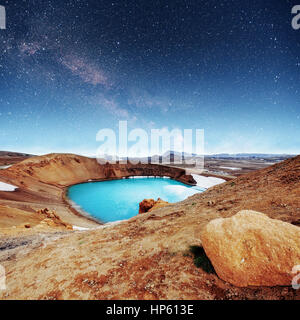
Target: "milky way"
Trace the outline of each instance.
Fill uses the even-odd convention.
[[[0,32],[0,149],[38,153],[57,151],[69,151],[87,154],[92,154],[97,146],[95,139],[97,131],[102,128],[117,128],[119,120],[127,120],[130,128],[178,128],[205,129],[206,152],[271,152],[300,153],[300,32],[291,28],[291,9],[296,2],[267,0],[237,1],[202,1],[198,0],[146,1],[62,1],[54,0],[0,1],[7,8],[7,29]]]

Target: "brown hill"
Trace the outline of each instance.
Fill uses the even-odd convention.
[[[158,165],[146,164],[111,164],[107,163],[103,165],[99,164],[96,159],[70,154],[50,154],[44,156],[34,157],[23,161],[1,172],[0,177],[10,179],[8,180],[23,189],[35,191],[40,191],[44,184],[61,188],[72,185],[76,183],[85,182],[89,180],[100,180],[117,179],[123,177],[146,175],[157,176],[168,176],[186,183],[195,184],[195,182],[191,176],[185,176],[185,170],[181,169]]]
[[[43,244],[26,254],[22,254],[23,249],[0,262],[7,270],[7,290],[0,295],[4,299],[130,299],[300,299],[300,293],[290,287],[271,287],[237,288],[221,280],[214,274],[210,274],[195,266],[187,248],[192,245],[201,245],[200,234],[206,224],[213,219],[221,217],[228,217],[244,209],[259,211],[273,217],[296,225],[300,223],[300,156],[261,170],[248,174],[210,189],[202,194],[197,194],[182,202],[139,215],[123,223],[101,226],[94,230],[73,233],[52,243]],[[49,191],[60,189],[62,184],[67,183],[66,176],[72,177],[72,172],[61,175],[59,163],[53,164],[49,177],[43,175],[40,163],[27,160],[11,170],[6,170],[6,179],[13,181],[13,173],[19,173],[26,185],[30,182],[29,177],[36,180],[41,179],[39,187],[49,186]],[[24,173],[27,166],[34,175]],[[37,192],[36,185],[33,191]],[[39,178],[34,174],[39,173]]]

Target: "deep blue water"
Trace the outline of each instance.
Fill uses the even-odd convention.
[[[69,198],[83,209],[87,213],[103,222],[110,222],[128,219],[138,214],[139,208],[139,203],[146,198],[152,198],[156,200],[160,198],[171,203],[181,201],[196,193],[204,191],[197,187],[192,187],[171,179],[157,178],[135,178],[131,179],[127,179],[97,182],[92,182],[75,185],[69,188],[68,194]]]

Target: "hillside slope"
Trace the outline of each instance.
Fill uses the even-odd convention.
[[[49,155],[34,157],[23,161],[1,172],[1,177],[6,177],[17,186],[31,190],[36,191],[45,184],[57,187],[64,187],[90,180],[98,180],[115,179],[124,177],[144,175],[163,176],[168,176],[186,183],[195,184],[195,182],[191,176],[185,176],[185,170],[176,168],[152,164],[132,164],[128,163],[120,164],[111,164],[107,163],[103,164],[99,164],[97,159],[80,156],[72,154],[47,154]]]
[[[210,299],[300,299],[300,293],[290,287],[254,288],[237,288],[221,280],[214,274],[209,274],[201,269],[196,268],[187,250],[190,245],[201,245],[200,236],[202,228],[211,220],[220,217],[228,217],[243,209],[260,211],[271,217],[283,220],[296,225],[300,224],[300,156],[261,170],[242,176],[233,181],[216,186],[201,194],[197,194],[182,202],[143,214],[115,225],[105,225],[93,230],[73,233],[52,243],[46,243],[24,255],[21,251],[1,262],[7,273],[7,290],[0,294],[1,299]]]

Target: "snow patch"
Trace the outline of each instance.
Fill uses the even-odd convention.
[[[170,177],[164,176],[163,177],[159,176],[130,176],[127,178],[132,179],[139,179],[154,178],[159,178],[170,179]]]
[[[181,200],[183,200],[197,193],[199,193],[202,191],[193,188],[177,185],[169,185],[164,187],[167,192],[174,194],[176,194],[176,196],[180,197]]]
[[[197,184],[197,188],[198,187],[207,189],[216,185],[226,182],[224,179],[212,177],[207,177],[195,174],[192,174],[193,177]]]
[[[234,170],[241,170],[241,168],[232,167],[228,167],[222,166],[223,167],[219,167],[223,169]]]
[[[81,227],[77,226],[73,226],[73,230],[77,230],[82,231],[89,230],[89,228]]]
[[[17,187],[13,185],[8,184],[1,182],[0,183],[0,191],[14,191],[19,187]]]
[[[0,166],[0,170],[4,170],[9,168],[13,165],[8,165],[4,166]]]
[[[130,176],[129,179],[142,179],[149,178],[147,176]]]

